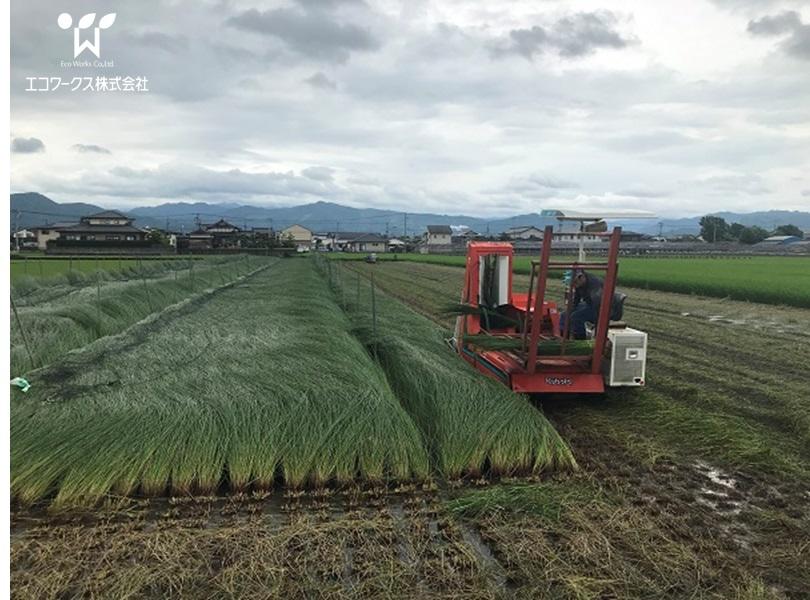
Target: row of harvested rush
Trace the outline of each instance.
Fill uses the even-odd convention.
[[[71,350],[82,347],[101,337],[117,333],[136,322],[170,305],[209,288],[221,285],[265,263],[264,257],[231,257],[224,259],[176,262],[155,262],[145,266],[143,271],[128,272],[128,278],[123,278],[120,271],[113,278],[110,272],[100,271],[91,275],[82,275],[82,279],[71,284],[59,277],[37,281],[35,286],[12,286],[11,297],[15,310],[11,326],[11,359],[12,373],[20,375],[34,368],[42,367]]]
[[[283,260],[241,283],[183,311],[173,311],[145,326],[135,326],[124,335],[105,338],[30,375],[33,386],[26,396],[16,391],[12,403],[12,492],[15,499],[28,504],[54,494],[53,507],[92,505],[108,494],[210,493],[225,484],[234,489],[273,486],[279,479],[292,486],[358,479],[420,479],[429,476],[429,461],[416,426],[397,401],[383,373],[349,331],[349,322],[308,260]]]
[[[539,410],[531,404],[527,396],[515,394],[503,386],[477,373],[451,351],[445,341],[448,332],[391,297],[372,289],[369,281],[350,271],[336,267],[327,271],[360,336],[379,360],[399,398],[419,426],[441,473],[450,478],[487,471],[496,473],[535,472],[558,468],[573,468],[576,464],[569,448]]]

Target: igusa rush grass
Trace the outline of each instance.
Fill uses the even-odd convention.
[[[22,289],[13,286],[11,292],[18,309],[18,319],[13,319],[11,326],[11,360],[12,372],[15,376],[45,365],[69,351],[83,346],[103,336],[116,333],[151,314],[208,288],[224,284],[266,262],[264,257],[242,257],[197,261],[144,263],[142,272],[133,264],[130,271],[118,272],[113,279],[109,272],[98,272],[92,275],[77,273],[73,284],[62,278],[44,279]]]
[[[21,503],[32,503],[54,494],[53,508],[94,505],[107,494],[209,493],[226,484],[233,489],[273,486],[278,479],[295,486],[361,478],[370,480],[423,478],[429,475],[429,461],[417,427],[398,402],[383,373],[349,331],[350,324],[308,259],[281,260],[230,288],[116,336],[102,339],[28,375],[34,387],[26,394],[14,392],[11,405],[12,496]]]
[[[376,288],[374,300],[377,318],[373,319],[371,286],[368,281],[349,271],[335,266],[330,275],[361,337],[365,339],[370,351],[377,357],[400,400],[419,425],[439,471],[447,478],[483,473],[537,473],[545,470],[574,468],[576,463],[570,450],[539,409],[531,404],[527,396],[516,394],[504,386],[476,372],[449,349],[444,340],[449,333]]]

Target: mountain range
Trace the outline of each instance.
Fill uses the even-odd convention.
[[[299,224],[317,232],[349,231],[387,233],[392,236],[421,234],[428,225],[466,226],[480,233],[495,235],[511,227],[557,225],[556,219],[535,213],[522,214],[503,218],[480,218],[471,216],[428,213],[415,213],[369,208],[356,208],[329,202],[321,201],[302,205],[274,208],[235,204],[211,204],[200,202],[173,202],[121,211],[136,220],[135,224],[142,227],[159,227],[177,231],[192,231],[201,223],[210,223],[222,219],[242,228],[269,227],[280,229],[293,224]],[[38,192],[10,194],[11,229],[32,227],[72,221],[108,208],[86,203],[58,203]],[[747,226],[755,225],[771,230],[780,225],[793,224],[805,231],[810,231],[810,212],[798,211],[771,210],[748,213],[718,212],[710,213]],[[623,221],[617,220],[611,225],[622,225],[625,229],[643,233],[656,234],[660,231],[664,234],[698,234],[700,216],[673,219],[658,219]]]

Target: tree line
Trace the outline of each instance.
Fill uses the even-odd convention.
[[[700,219],[701,237],[707,242],[737,242],[745,244],[756,244],[771,236],[795,236],[803,238],[805,233],[796,226],[791,224],[780,226],[770,232],[760,226],[745,226],[739,223],[729,223],[721,217],[708,215]]]

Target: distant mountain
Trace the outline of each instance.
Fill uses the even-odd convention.
[[[194,227],[196,218],[203,223],[221,218],[241,227],[266,227],[283,228],[297,223],[318,232],[350,231],[387,233],[393,236],[402,235],[406,228],[408,235],[421,234],[428,225],[448,225],[469,227],[481,233],[498,233],[512,226],[556,224],[555,220],[530,214],[498,219],[484,219],[461,215],[452,215],[428,213],[406,213],[399,211],[369,208],[356,208],[323,201],[290,207],[270,208],[246,205],[189,203],[173,203],[152,207],[140,207],[129,212],[132,216],[162,219],[165,227],[167,219],[171,228],[183,228]]]
[[[480,233],[495,235],[511,227],[558,225],[555,219],[532,213],[503,218],[486,219],[468,216],[427,213],[406,213],[391,210],[368,208],[357,208],[322,201],[291,207],[271,208],[227,203],[211,204],[200,202],[173,202],[151,207],[140,207],[125,212],[136,219],[136,225],[163,227],[180,231],[194,230],[198,223],[210,223],[222,218],[240,227],[272,227],[280,229],[296,223],[318,232],[337,231],[378,232],[400,237],[406,227],[409,235],[421,234],[428,225],[467,226]],[[95,205],[83,203],[58,203],[38,193],[11,194],[12,228],[16,217],[19,228],[77,220],[81,217],[105,209]],[[771,230],[780,225],[793,224],[806,231],[810,231],[810,212],[773,210],[750,213],[714,212],[729,222],[738,222],[748,226],[755,225]],[[625,229],[644,233],[657,234],[660,227],[664,234],[695,234],[699,232],[699,216],[687,218],[615,221],[613,225],[622,225]]]
[[[709,214],[721,217],[730,223],[739,223],[746,226],[758,226],[770,231],[781,225],[793,224],[803,231],[810,232],[810,212],[798,211],[772,210],[747,213],[739,213],[724,211]],[[615,225],[622,225],[624,229],[649,234],[658,234],[660,228],[664,235],[691,234],[699,233],[701,216],[676,219],[663,219],[616,221]]]
[[[18,228],[23,228],[60,222],[67,222],[78,221],[81,216],[104,210],[96,205],[84,203],[57,203],[38,193],[19,193],[10,195],[11,221],[11,227],[14,228],[16,223]]]

